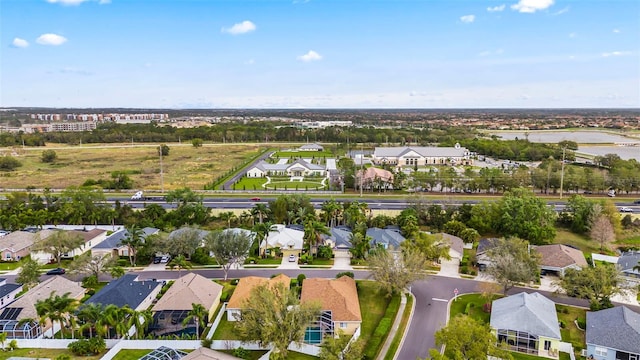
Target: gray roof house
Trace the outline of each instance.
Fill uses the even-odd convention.
[[[324,150],[324,147],[316,143],[311,143],[309,144],[305,144],[299,147],[298,151],[317,151],[319,152]]]
[[[372,156],[374,164],[387,164],[400,166],[413,165],[423,166],[433,164],[459,163],[462,164],[471,164],[471,153],[467,149],[457,144],[453,147],[376,147]]]
[[[123,276],[110,282],[98,292],[86,301],[85,304],[92,303],[105,305],[114,305],[121,307],[126,305],[135,310],[143,310],[149,307],[160,291],[163,283],[151,280],[137,281],[137,274],[126,274]]]
[[[485,270],[487,266],[491,265],[491,261],[486,253],[497,245],[498,238],[483,238],[479,240],[479,242],[476,251],[476,260],[479,270]]]
[[[553,349],[558,350],[561,337],[560,329],[554,302],[538,293],[521,293],[496,300],[492,304],[490,323],[491,328],[496,330],[498,342],[506,342],[512,350],[542,356],[549,357]]]
[[[640,359],[640,314],[637,313],[624,306],[621,306],[593,312],[586,312],[586,335],[587,353],[590,358],[598,360],[621,359]]]
[[[403,241],[405,241],[405,237],[398,232],[392,229],[382,229],[375,227],[371,228],[368,228],[366,234],[367,236],[371,237],[371,246],[375,247],[379,245],[383,246],[386,249],[398,249]]]
[[[16,295],[22,290],[22,285],[18,284],[11,283],[7,283],[5,278],[0,278],[0,309],[4,308],[8,304],[14,300]]]
[[[630,251],[622,254],[618,259],[617,264],[621,271],[623,275],[629,278],[640,280],[640,270],[634,270],[634,267],[640,267],[640,251]]]
[[[331,233],[331,236],[323,235],[324,240],[326,245],[328,245],[335,249],[349,249],[352,247],[351,240],[352,233],[347,227],[341,226],[339,227],[333,227],[329,229]]]
[[[124,228],[113,233],[109,236],[103,241],[99,244],[95,246],[91,249],[92,255],[96,255],[113,254],[117,256],[128,256],[128,251],[127,247],[122,245],[122,240],[128,236],[128,231]],[[142,228],[143,237],[158,233],[159,229],[148,227]]]

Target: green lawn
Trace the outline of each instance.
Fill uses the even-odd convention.
[[[138,360],[138,359],[154,350],[155,349],[122,349],[114,356],[113,360]]]
[[[565,229],[557,228],[556,237],[554,243],[558,244],[562,244],[571,245],[576,247],[582,251],[585,255],[585,257],[589,256],[593,253],[600,253],[599,245],[597,242],[590,240],[586,237],[578,234],[573,233]]]
[[[298,158],[314,159],[323,158],[332,158],[335,156],[331,152],[327,151],[279,151],[272,155],[275,158],[285,159]]]
[[[242,177],[239,181],[235,183],[234,188],[237,190],[264,190],[263,185],[268,180],[265,178],[258,178]]]
[[[45,358],[54,359],[61,355],[68,355],[73,360],[97,360],[101,358],[104,354],[104,353],[94,356],[77,356],[73,354],[67,349],[55,349],[33,348],[24,348],[22,349],[18,349],[8,352],[0,352],[0,359],[6,359],[10,357],[26,357],[38,359],[39,358]],[[137,360],[139,357],[134,358]]]
[[[471,317],[484,323],[489,323],[490,319],[490,313],[483,311],[483,305],[487,302],[478,294],[467,294],[465,295],[461,295],[457,297],[456,301],[452,301],[450,309],[450,319],[454,317],[459,314],[465,314]]]
[[[244,359],[249,360],[257,360],[264,355],[267,351],[249,351],[248,350],[247,355]],[[234,350],[218,350],[220,351],[228,354],[233,355]]]
[[[362,317],[361,334],[360,339],[366,342],[365,355],[367,358],[372,359],[376,357],[390,330],[400,303],[400,295],[397,294],[390,298],[386,296],[386,292],[377,283],[370,281],[358,281],[357,283]]]
[[[573,307],[560,305],[556,305],[558,316],[558,320],[566,326],[561,329],[562,342],[563,341],[572,343],[575,351],[579,353],[579,351],[586,347],[585,332],[579,329],[575,324],[575,320],[580,319],[583,323],[586,318],[586,310],[584,309]]]
[[[21,266],[23,262],[19,261],[3,261],[1,262],[0,263],[0,271],[9,271],[14,270]]]
[[[226,316],[223,316],[219,324],[214,333],[213,338],[215,340],[240,340],[233,330],[234,323],[227,320]]]
[[[265,188],[273,190],[311,190],[322,189],[326,186],[323,186],[320,181],[292,181],[286,180],[288,181],[273,181],[266,185]]]

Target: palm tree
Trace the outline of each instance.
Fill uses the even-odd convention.
[[[153,315],[150,309],[146,309],[142,311],[137,311],[131,308],[129,311],[128,328],[135,327],[136,331],[135,335],[136,339],[140,339],[144,334],[153,320]]]
[[[305,233],[304,237],[307,241],[310,251],[313,249],[313,253],[317,255],[317,246],[322,243],[322,235],[332,235],[326,225],[322,222],[311,219],[305,223],[304,231]]]
[[[52,331],[55,337],[54,324],[56,320],[60,323],[61,337],[63,334],[64,324],[68,322],[68,316],[76,307],[77,300],[69,297],[71,293],[66,293],[62,296],[57,295],[53,291],[49,297],[49,298],[37,301],[35,305],[36,311],[42,323],[46,323],[46,319],[50,320],[52,324]]]
[[[112,304],[105,306],[100,314],[100,318],[96,321],[96,329],[98,333],[107,338],[110,338],[110,328],[114,328],[118,321],[118,313],[120,309],[118,306]]]
[[[259,222],[259,223],[263,223],[264,217],[268,215],[269,209],[266,204],[261,203],[257,203],[252,210],[252,215],[257,215]]]
[[[3,351],[4,351],[5,347],[5,343],[7,339],[7,335],[9,335],[5,332],[1,332],[3,333],[0,333],[0,345]]]
[[[89,337],[93,339],[93,331],[96,327],[97,322],[100,318],[102,310],[102,305],[95,303],[88,303],[80,308],[76,315],[82,324],[81,327],[81,332],[85,329],[89,329]]]
[[[127,235],[121,240],[121,244],[127,246],[128,250],[128,254],[131,266],[135,266],[137,258],[137,251],[144,243],[144,237],[143,239],[144,232],[142,229],[135,225],[126,229]]]
[[[179,279],[181,276],[181,269],[191,269],[192,267],[191,265],[182,254],[180,254],[172,259],[169,263],[168,265],[172,270],[177,267],[179,274]]]
[[[219,214],[219,218],[222,220],[226,221],[229,229],[231,226],[231,221],[238,217],[231,211],[227,211],[229,212],[223,212]]]
[[[200,333],[199,328],[201,323],[206,327],[207,322],[209,314],[207,310],[203,305],[196,303],[192,303],[192,309],[188,312],[187,317],[183,321],[183,326],[186,326],[192,319],[196,326],[196,333],[199,340],[200,338]]]

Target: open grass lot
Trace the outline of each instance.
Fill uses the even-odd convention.
[[[109,179],[112,171],[128,171],[136,189],[161,190],[160,165],[157,149],[158,144],[122,145],[93,145],[59,146],[51,145],[44,147],[17,149],[16,157],[22,162],[23,166],[14,171],[0,173],[0,182],[3,188],[24,188],[28,186],[59,189],[74,185],[81,185],[86,179]],[[195,189],[202,189],[204,185],[261,151],[262,146],[254,144],[207,144],[197,149],[190,144],[169,143],[170,153],[163,158],[164,188],[169,190],[186,186]],[[42,150],[55,149],[59,160],[52,164],[45,164],[40,161]],[[8,153],[4,148],[0,153]]]
[[[457,297],[457,300],[451,303],[450,312],[450,319],[460,314],[465,314],[471,317],[484,323],[489,323],[490,317],[490,313],[484,311],[483,306],[486,301],[478,294],[465,294]]]
[[[93,356],[77,356],[72,353],[66,349],[54,349],[32,348],[25,348],[23,349],[18,349],[8,352],[0,352],[0,359],[7,359],[11,357],[25,357],[38,359],[39,358],[43,358],[54,359],[61,355],[68,355],[71,359],[76,360],[97,360],[101,358],[104,354]],[[126,359],[135,359],[133,358],[123,358],[119,360]],[[149,353],[148,351],[143,354]],[[134,358],[137,360],[139,357]]]
[[[560,228],[557,228],[556,237],[553,243],[560,244],[571,245],[581,250],[585,255],[585,257],[590,256],[592,252],[599,253],[600,249],[599,244],[595,241],[593,241],[584,236],[577,234],[573,233],[568,230]]]
[[[244,177],[234,184],[234,188],[238,190],[264,190],[263,184],[267,183],[267,178],[256,178]]]

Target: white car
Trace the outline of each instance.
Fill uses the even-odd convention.
[[[290,255],[289,256],[289,262],[296,262],[296,256],[292,254]]]
[[[620,212],[628,213],[632,213],[633,211],[633,209],[628,207],[621,207],[620,210]]]
[[[131,196],[131,200],[142,200],[143,198],[143,191],[138,191],[133,195]]]

